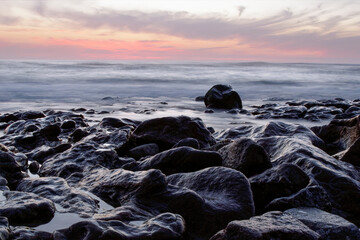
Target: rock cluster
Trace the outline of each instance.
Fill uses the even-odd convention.
[[[359,168],[360,117],[343,112],[327,125],[310,129],[300,125],[281,122],[269,122],[265,125],[243,124],[237,127],[214,133],[209,132],[201,119],[183,116],[158,118],[140,122],[128,119],[106,118],[90,126],[88,121],[81,113],[87,109],[75,109],[71,112],[50,111],[40,112],[35,111],[11,113],[0,115],[0,123],[4,132],[0,140],[0,239],[84,240],[89,239],[177,239],[181,240],[282,239],[360,239],[359,225],[360,221],[360,175]],[[356,108],[346,101],[339,99],[335,101],[289,103],[289,107],[298,108],[291,113],[306,116],[311,108],[339,108],[356,112]],[[67,218],[69,225],[64,226],[57,222],[59,218]]]

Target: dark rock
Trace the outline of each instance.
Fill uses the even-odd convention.
[[[240,171],[248,177],[262,172],[272,166],[269,158],[264,148],[259,145],[250,139],[246,138],[241,138],[225,146],[218,150],[219,153],[223,159],[223,166],[235,169]]]
[[[38,131],[39,129],[39,127],[34,124],[32,124],[27,126],[26,126],[24,130],[25,133],[29,133]]]
[[[20,116],[20,119],[26,120],[33,119],[43,118],[47,116],[42,112],[38,111],[25,111],[27,112],[22,112]]]
[[[18,116],[14,114],[9,114],[7,113],[3,115],[0,115],[0,122],[4,122],[8,123],[13,121],[14,122],[19,120],[19,116]]]
[[[115,165],[117,160],[118,160],[118,156],[115,150],[103,148],[91,141],[77,143],[71,148],[66,151],[55,156],[45,161],[40,169],[39,175],[44,176],[57,176],[65,178],[69,176],[75,172],[82,172],[92,168],[98,165],[106,167],[111,168]]]
[[[237,109],[232,109],[227,111],[226,112],[226,113],[233,114],[239,114],[239,110]]]
[[[69,140],[75,143],[76,142],[80,141],[82,139],[88,135],[90,134],[87,131],[80,128],[79,128],[77,129],[69,136]]]
[[[195,149],[200,149],[200,145],[197,139],[191,138],[186,138],[181,140],[172,147],[175,148],[185,146],[191,147]]]
[[[56,154],[61,153],[71,148],[72,146],[72,145],[68,143],[63,143],[65,144],[61,144],[55,147],[51,147],[47,148],[45,147],[41,148],[38,150],[36,150],[29,155],[31,155],[30,158],[40,163],[42,163],[48,159]]]
[[[159,152],[159,148],[157,144],[155,143],[148,143],[150,144],[146,144],[138,146],[129,150],[127,154],[128,156],[138,160],[139,159],[143,157],[152,156],[158,153]]]
[[[212,167],[200,171],[189,173],[183,173],[171,175],[167,178],[169,183],[178,186],[187,188],[199,194],[204,200],[202,208],[199,207],[194,209],[192,214],[197,214],[190,217],[184,217],[190,229],[194,227],[198,235],[208,238],[212,236],[215,232],[225,227],[228,222],[237,219],[246,219],[254,215],[254,207],[252,195],[248,181],[242,173],[232,169],[221,167]],[[183,213],[185,216],[189,216],[189,213]],[[202,209],[203,209],[203,212],[198,212]]]
[[[203,102],[205,100],[205,96],[197,96],[195,99],[195,101],[199,101]]]
[[[215,85],[206,93],[204,102],[205,102],[206,107],[212,108],[229,109],[235,108],[242,109],[242,102],[240,97],[238,93],[232,89],[232,87],[228,85],[224,85],[220,84],[219,85]]]
[[[210,109],[207,109],[203,112],[206,113],[214,113],[214,110]]]
[[[10,150],[4,145],[0,143],[0,151],[7,152]]]
[[[28,193],[12,191],[5,191],[4,196],[6,197],[6,201],[0,207],[0,215],[7,217],[11,225],[37,225],[48,222],[53,218],[55,211],[55,206],[53,202],[37,195],[32,193]]]
[[[9,189],[7,186],[8,183],[6,179],[0,176],[0,191],[8,191]]]
[[[184,116],[178,117],[170,117],[158,118],[144,121],[137,127],[130,137],[130,141],[138,145],[149,143],[157,143],[162,150],[169,149],[178,142],[183,139],[190,137],[198,140],[201,147],[207,147],[215,143],[215,140],[205,126],[201,119],[197,118],[191,118]]]
[[[70,187],[64,179],[56,177],[48,177],[44,178],[38,178],[32,179],[28,178],[21,181],[17,188],[18,191],[22,191],[36,194],[44,198],[51,200],[60,206],[56,210],[60,212],[75,213],[81,214],[79,216],[87,217],[91,216],[98,211],[98,206],[97,201],[92,198],[87,194],[74,188]]]
[[[355,143],[355,142],[360,136],[360,115],[356,117],[351,119],[337,119],[333,120],[327,125],[319,127],[313,127],[311,128],[316,134],[318,136],[326,143],[326,151],[331,155],[332,155],[345,150]]]
[[[48,125],[40,130],[40,134],[45,137],[50,141],[58,141],[58,136],[61,132],[61,130],[59,126],[57,125]]]
[[[141,123],[138,121],[136,121],[128,119],[122,119],[112,118],[108,117],[110,118],[105,118],[100,122],[100,126],[103,128],[120,128],[126,126],[131,126],[135,127],[139,125]]]
[[[185,223],[180,215],[169,213],[164,213],[148,220],[144,222],[137,223],[137,222],[127,224],[120,221],[84,221],[74,224],[70,228],[56,231],[54,234],[54,240],[104,240],[113,239],[134,240],[136,239],[151,240],[155,239],[160,240],[182,240],[185,229]]]
[[[10,189],[15,189],[17,185],[20,180],[27,176],[22,170],[20,166],[16,161],[13,156],[9,155],[11,154],[6,152],[0,151],[0,176],[4,177],[7,181]]]
[[[333,214],[320,210],[316,208],[295,208],[285,211],[284,213],[288,214],[300,221],[314,231],[318,233],[322,239],[332,240],[345,239],[360,240],[360,233],[359,228],[355,225],[349,222],[343,218]]]
[[[3,240],[8,240],[10,236],[10,230],[9,226],[8,219],[5,217],[0,216],[0,239]]]
[[[72,120],[66,120],[68,121],[64,121],[61,125],[61,129],[74,129],[76,126],[76,122]]]
[[[197,150],[190,147],[178,147],[180,148],[175,148],[159,153],[152,157],[142,160],[135,169],[136,170],[160,169],[163,173],[167,175],[182,172],[191,172],[214,166],[221,166],[222,160],[221,156],[217,152],[205,151]]]
[[[37,174],[39,170],[40,166],[40,164],[38,162],[34,161],[30,163],[29,166],[29,171],[33,174]]]
[[[47,232],[41,231],[37,231],[33,229],[26,227],[13,227],[11,233],[11,239],[14,240],[53,240],[52,234]]]
[[[253,194],[256,209],[257,213],[262,213],[267,205],[273,200],[277,198],[283,197],[287,197],[297,192],[306,187],[309,183],[309,178],[298,166],[291,164],[282,164],[267,170],[261,174],[255,176],[250,178],[251,187]]]
[[[358,138],[350,147],[341,154],[342,155],[340,159],[342,161],[350,163],[358,167],[360,167],[360,138]]]
[[[278,239],[295,240],[303,239],[306,240],[315,240],[320,239],[320,235],[308,227],[300,221],[292,217],[288,214],[284,214],[280,212],[275,211],[273,212],[269,212],[263,215],[250,218],[249,220],[235,221],[229,223],[225,229],[219,232],[209,240],[233,240],[237,239],[266,240]]]
[[[71,111],[76,112],[84,112],[88,110],[84,108],[74,108],[72,109],[71,110]]]

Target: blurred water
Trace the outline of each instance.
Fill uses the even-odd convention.
[[[246,100],[259,100],[275,98],[284,99],[316,99],[340,97],[351,99],[360,98],[360,65],[323,64],[267,63],[260,62],[244,63],[201,63],[197,62],[179,63],[139,62],[91,61],[0,61],[0,102],[50,102],[67,103],[96,102],[107,96],[123,98],[134,97],[186,97],[193,98],[200,95],[204,95],[213,84],[229,84]]]

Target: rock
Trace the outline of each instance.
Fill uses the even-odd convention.
[[[360,233],[359,228],[355,225],[349,222],[343,218],[333,214],[320,210],[316,208],[294,208],[286,211],[284,213],[290,214],[292,217],[300,221],[314,231],[318,233],[322,239],[332,240],[345,239],[360,240]]]
[[[269,212],[263,215],[250,218],[249,220],[235,221],[229,223],[225,229],[219,232],[209,240],[230,240],[234,239],[269,240],[276,239],[297,240],[301,239],[308,240],[315,240],[320,239],[320,235],[308,227],[300,221],[292,217],[288,214],[284,214],[281,212],[273,211],[275,212]]]
[[[11,225],[37,225],[45,223],[49,221],[53,218],[55,211],[55,206],[53,202],[49,200],[32,193],[28,193],[12,191],[5,191],[4,196],[6,197],[6,201],[0,206],[0,215],[7,217]]]
[[[0,191],[8,191],[9,189],[7,186],[8,183],[6,179],[0,176]]]
[[[11,239],[14,240],[53,240],[52,235],[52,234],[47,232],[41,231],[37,231],[33,229],[26,227],[13,227],[11,233]]]
[[[39,149],[37,149],[27,156],[31,157],[29,158],[36,161],[40,163],[42,163],[48,159],[52,157],[56,154],[61,153],[71,148],[72,146],[72,145],[68,143],[63,143],[65,144],[61,144],[55,147],[43,147]]]
[[[148,143],[157,143],[161,150],[169,149],[182,139],[190,137],[198,140],[201,148],[207,147],[215,143],[215,141],[211,134],[206,128],[204,124],[201,119],[197,118],[191,118],[184,116],[178,117],[171,117],[157,118],[145,121],[140,124],[131,135],[130,140],[132,142],[137,146]]]
[[[203,212],[199,212],[200,208],[192,210],[197,214],[191,218],[185,217],[187,223],[189,228],[195,228],[193,231],[197,232],[197,234],[205,238],[209,238],[217,231],[225,227],[228,222],[237,219],[246,219],[254,215],[254,208],[253,199],[249,183],[245,176],[241,173],[232,169],[221,167],[214,167],[190,173],[181,173],[168,176],[168,180],[169,184],[187,188],[197,193],[204,199],[204,203],[202,207]]]
[[[65,178],[69,176],[75,172],[82,172],[92,168],[98,165],[106,167],[111,168],[115,165],[117,160],[118,160],[118,156],[115,150],[108,149],[102,148],[96,143],[92,141],[87,141],[76,144],[71,148],[66,151],[55,156],[49,159],[44,162],[40,169],[39,175],[44,176],[57,176]]]
[[[155,155],[149,158],[142,160],[134,170],[138,170],[159,169],[166,175],[182,172],[191,172],[214,166],[221,166],[222,160],[221,156],[217,152],[205,151],[197,150],[190,147],[181,147],[168,150]]]
[[[0,216],[0,240],[8,240],[10,236],[10,230],[9,226],[8,219],[5,217]]]
[[[33,119],[43,118],[47,116],[42,112],[38,111],[24,111],[26,112],[22,112],[20,116],[20,119],[26,120]]]
[[[72,120],[66,120],[68,121],[64,121],[61,125],[61,129],[74,129],[76,126],[76,122]]]
[[[16,161],[13,156],[9,155],[11,154],[6,152],[0,151],[0,176],[4,177],[7,181],[10,189],[15,189],[17,185],[20,180],[27,176],[22,170],[20,166]]]
[[[36,194],[44,198],[51,200],[56,204],[58,204],[57,211],[64,213],[78,213],[80,216],[87,217],[91,216],[98,211],[98,205],[96,200],[95,200],[85,193],[69,186],[65,180],[61,178],[55,177],[49,177],[43,178],[27,178],[21,181],[17,188],[18,191],[22,191]]]
[[[146,144],[138,146],[129,150],[127,154],[128,156],[138,160],[139,159],[143,157],[151,156],[156,154],[159,152],[159,148],[157,144],[155,143],[148,143],[150,144]]]
[[[50,141],[58,141],[58,136],[61,132],[61,128],[57,125],[48,125],[40,130],[40,134],[46,138]]]
[[[319,127],[312,127],[311,130],[313,130],[317,136],[319,136],[326,144],[326,151],[331,155],[332,155],[345,150],[355,143],[355,142],[360,136],[360,115],[356,117],[351,119],[337,119],[333,120],[327,125]]]
[[[358,167],[360,167],[360,138],[358,138],[348,149],[343,152],[341,157],[340,160],[346,162],[350,163]]]
[[[78,128],[69,136],[69,140],[75,143],[76,142],[80,141],[82,139],[88,135],[90,134],[87,131],[80,128]]]
[[[195,99],[195,101],[198,101],[203,102],[205,100],[205,96],[197,96]]]
[[[135,222],[126,224],[120,221],[83,221],[73,225],[67,229],[59,230],[54,233],[54,240],[88,240],[92,239],[103,240],[114,239],[133,240],[137,239],[150,240],[154,239],[161,240],[182,240],[185,229],[185,223],[180,215],[169,213],[165,213],[159,215],[144,222]]]
[[[126,126],[131,126],[135,127],[139,125],[141,123],[140,121],[136,121],[128,119],[122,119],[112,118],[108,117],[110,118],[103,118],[101,122],[100,121],[100,126],[103,128],[120,128]]]
[[[195,149],[200,149],[200,145],[197,139],[191,138],[186,138],[181,140],[172,147],[175,148],[185,146],[191,147]]]
[[[257,213],[262,213],[267,205],[273,200],[277,198],[283,197],[287,197],[297,192],[306,187],[309,183],[309,178],[298,166],[291,164],[281,164],[249,179],[254,198],[255,206]]]
[[[271,167],[272,165],[268,156],[264,148],[254,142],[250,139],[246,138],[240,138],[218,150],[219,153],[223,159],[223,166],[235,169],[242,172],[248,177],[258,174]]]
[[[214,113],[214,110],[210,109],[207,109],[203,112],[206,113]]]
[[[232,89],[232,87],[228,85],[224,85],[220,84],[219,85],[215,85],[206,93],[204,102],[205,102],[206,107],[211,108],[230,109],[235,108],[242,109],[242,102],[240,97],[238,93]]]
[[[38,162],[34,161],[30,163],[29,166],[29,171],[33,174],[37,174],[39,170],[40,166],[40,164]]]

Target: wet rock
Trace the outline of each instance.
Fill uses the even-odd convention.
[[[8,219],[5,217],[0,216],[0,239],[3,240],[8,240],[10,236],[10,230],[9,226]]]
[[[248,177],[262,172],[272,166],[269,158],[264,148],[259,145],[250,139],[246,138],[240,138],[218,150],[219,153],[223,159],[223,166],[235,169],[242,172]]]
[[[103,128],[120,128],[126,126],[131,126],[135,127],[139,125],[141,122],[128,119],[122,119],[112,118],[108,117],[110,118],[105,118],[100,122],[100,126]]]
[[[206,107],[211,108],[230,109],[235,108],[242,109],[242,102],[240,97],[238,93],[232,89],[232,87],[228,85],[224,85],[220,84],[219,85],[215,85],[206,93],[204,102],[205,102]]]
[[[349,239],[356,240],[360,239],[360,232],[357,226],[349,222],[343,218],[333,214],[320,210],[316,208],[294,208],[286,211],[283,213],[289,214],[293,217],[300,221],[311,229],[316,232],[320,235],[322,239],[333,240],[344,239]]]
[[[64,121],[61,125],[61,129],[66,129],[66,130],[70,129],[74,129],[76,126],[76,122],[72,120],[66,120],[68,121]]]
[[[26,227],[13,227],[11,233],[11,239],[14,240],[53,240],[52,234],[47,232],[41,231],[37,231],[33,229]]]
[[[20,180],[27,176],[24,172],[22,172],[21,166],[17,163],[13,156],[8,153],[1,151],[0,152],[0,176],[4,177],[7,181],[10,189],[15,189],[17,185]]]
[[[69,140],[74,143],[79,141],[88,135],[90,134],[85,130],[80,128],[79,128],[77,129],[69,136]]]
[[[175,148],[185,146],[191,147],[195,149],[200,149],[200,145],[197,139],[191,138],[186,138],[181,140],[172,147]]]
[[[48,159],[56,154],[61,153],[71,148],[72,146],[71,144],[65,143],[63,144],[61,144],[55,147],[44,147],[36,150],[29,154],[28,155],[31,159],[36,161],[40,163],[42,163]]]
[[[209,238],[217,231],[225,227],[228,222],[237,219],[246,219],[254,215],[254,205],[249,183],[245,176],[241,173],[232,169],[221,167],[213,167],[190,173],[182,173],[171,175],[167,178],[169,183],[170,184],[187,188],[197,193],[203,198],[204,202],[203,206],[194,209],[192,214],[196,213],[195,216],[185,217],[187,223],[190,228],[194,228],[194,232],[205,238]],[[190,214],[183,213],[185,216]]]
[[[159,153],[152,157],[142,160],[134,170],[160,169],[164,174],[169,175],[174,173],[185,172],[191,172],[214,166],[221,166],[222,162],[222,158],[217,152],[205,151],[197,150],[190,147],[178,147],[180,148],[175,148]]]
[[[298,192],[294,194],[287,197],[283,197],[277,198],[273,200],[265,207],[265,211],[272,211],[276,210],[280,211],[284,211],[288,209],[300,207],[313,207],[327,211],[331,211],[332,207],[330,199],[327,193],[321,186],[314,184],[315,185],[305,187]]]
[[[150,144],[146,144],[138,146],[129,150],[127,154],[128,156],[138,160],[139,159],[143,157],[152,156],[158,153],[159,152],[159,148],[157,144],[155,143],[148,143]]]
[[[85,193],[69,186],[65,180],[61,178],[55,177],[48,177],[44,178],[34,178],[36,179],[27,178],[21,181],[17,188],[18,191],[33,193],[50,200],[57,204],[57,211],[62,212],[73,213],[77,213],[84,217],[88,217],[92,215],[97,212],[98,208],[97,201],[95,200]]]
[[[315,240],[320,239],[320,235],[308,227],[300,221],[295,219],[288,214],[284,214],[280,212],[275,211],[273,212],[269,212],[263,215],[250,218],[249,220],[235,221],[229,223],[225,229],[219,232],[209,240],[222,240],[243,239],[260,240],[271,239],[275,239],[298,240],[298,239]]]
[[[214,110],[210,109],[207,109],[203,112],[206,113],[214,113]]]
[[[40,134],[46,138],[50,141],[58,141],[59,139],[57,138],[58,136],[61,132],[61,128],[57,125],[47,125],[47,126],[43,128],[40,130]]]
[[[195,99],[195,101],[203,102],[205,100],[205,96],[197,96]]]
[[[318,136],[326,143],[326,151],[331,155],[332,155],[345,150],[355,143],[355,142],[360,136],[360,115],[351,119],[337,119],[333,120],[327,125],[319,127],[313,127],[311,128],[316,134]]]
[[[40,164],[38,162],[34,161],[30,163],[29,166],[29,171],[33,174],[37,174],[39,170],[40,166]]]
[[[181,240],[185,231],[185,223],[181,216],[179,215],[169,213],[165,213],[140,223],[131,223],[127,224],[120,221],[84,221],[74,224],[70,228],[56,231],[54,234],[54,240],[100,240],[117,239],[132,240],[139,239],[150,240],[154,239],[161,240]]]
[[[32,193],[28,193],[12,191],[5,191],[4,196],[6,197],[6,201],[0,206],[0,215],[7,217],[11,225],[37,225],[48,222],[53,218],[55,211],[55,206],[53,202],[49,200]]]
[[[5,113],[7,114],[0,115],[0,122],[4,122],[8,123],[12,121],[14,121],[14,122],[19,120],[19,116],[18,116],[14,114]]]
[[[350,163],[358,167],[360,167],[360,138],[358,138],[348,149],[341,153],[341,157],[340,160],[346,162]]]
[[[144,121],[137,127],[130,137],[130,141],[136,145],[140,145],[148,143],[157,143],[161,150],[169,149],[182,139],[190,137],[198,140],[201,147],[207,147],[215,143],[215,140],[205,126],[201,119],[197,118],[191,118],[184,116],[178,117],[170,117],[158,118]]]
[[[8,183],[6,179],[0,176],[0,191],[6,191],[10,189],[7,187],[7,185]]]
[[[297,192],[306,187],[309,183],[309,178],[298,166],[291,164],[281,164],[249,179],[254,198],[255,206],[257,213],[263,213],[265,207],[273,200],[277,198],[289,196]]]
[[[19,118],[25,120],[34,119],[43,118],[47,116],[42,112],[38,111],[37,111],[24,111],[26,112],[22,112]]]
[[[66,151],[55,156],[45,161],[40,169],[39,175],[44,176],[59,176],[65,178],[69,176],[75,172],[83,172],[94,167],[98,165],[106,167],[111,168],[115,165],[117,160],[118,160],[118,156],[115,150],[102,148],[98,145],[91,141],[77,143],[71,148]]]

